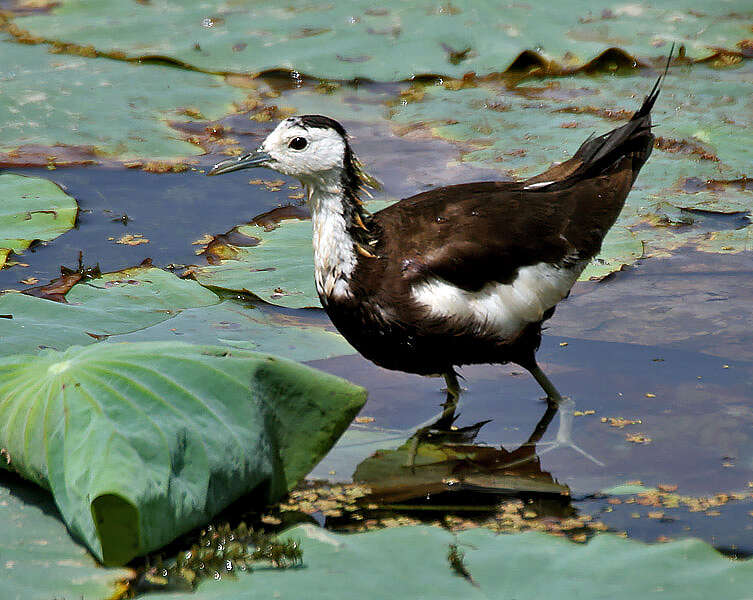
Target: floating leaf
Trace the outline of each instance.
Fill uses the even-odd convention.
[[[176,131],[168,126],[167,120],[186,120],[180,110],[190,106],[198,107],[207,118],[214,119],[233,111],[232,103],[243,99],[247,92],[227,85],[218,77],[160,65],[140,65],[108,60],[48,53],[45,47],[16,44],[0,40],[2,94],[0,94],[0,112],[5,115],[1,130],[0,150],[11,151],[23,145],[42,147],[42,155],[33,162],[54,163],[57,157],[70,154],[65,145],[88,148],[87,160],[98,161],[103,155],[124,160],[131,158],[167,159],[199,154],[203,151],[197,146],[181,140]]]
[[[259,500],[271,501],[296,484],[325,454],[365,402],[366,391],[338,378],[283,359],[227,348],[169,343],[134,343],[70,349],[64,353],[46,352],[39,356],[15,356],[0,361],[0,445],[12,456],[11,467],[33,481],[50,489],[70,530],[105,564],[124,564],[137,555],[157,549],[184,532],[202,524],[239,497],[263,486]]]
[[[704,542],[692,539],[654,545],[649,545],[610,534],[599,534],[584,545],[539,532],[499,535],[484,529],[474,529],[453,534],[437,527],[401,527],[366,533],[344,535],[332,534],[309,525],[302,525],[288,531],[280,537],[300,540],[305,569],[257,570],[251,575],[202,583],[194,594],[146,594],[144,600],[218,600],[231,597],[268,598],[279,594],[316,599],[332,598],[332,590],[347,589],[350,596],[367,599],[384,597],[385,582],[389,582],[391,594],[403,598],[492,598],[497,599],[551,597],[562,599],[594,600],[609,597],[618,600],[657,596],[669,600],[712,597],[722,589],[727,597],[746,597],[753,574],[753,562],[729,560]],[[476,586],[454,572],[447,558],[451,543],[464,552],[464,564]]]
[[[2,197],[2,208],[0,208],[0,269],[4,265],[9,252],[20,252],[28,248],[33,241],[38,240],[49,241],[74,227],[78,209],[76,201],[65,193],[59,186],[45,179],[5,173],[0,175],[0,193]]]
[[[0,313],[13,316],[0,320],[0,337],[3,341],[0,351],[0,356],[13,354],[34,352],[41,348],[51,348],[62,350],[72,345],[84,345],[105,337],[134,331],[159,323],[176,315],[183,309],[217,304],[220,300],[216,295],[192,281],[182,280],[170,273],[157,268],[141,267],[105,274],[101,278],[76,283],[65,296],[67,304],[16,293],[0,294]]]
[[[283,219],[272,229],[252,224],[236,227],[234,231],[248,238],[260,239],[257,245],[249,247],[237,247],[227,244],[231,251],[224,254],[232,257],[211,265],[192,267],[192,274],[199,283],[206,286],[228,290],[250,292],[269,303],[290,308],[319,307],[320,303],[314,282],[312,228],[310,220]],[[391,203],[386,201],[374,201],[367,203],[368,210],[375,212]]]
[[[127,569],[104,569],[98,565],[83,547],[73,541],[58,516],[58,512],[49,494],[37,487],[3,474],[0,478],[0,537],[4,541],[0,546],[0,568],[2,572],[0,579],[0,597],[9,600],[49,600],[53,598],[65,598],[89,600],[101,600],[112,597],[117,589],[121,587],[119,582],[131,576],[132,572]]]
[[[624,266],[632,264],[644,255],[643,244],[637,235],[623,227],[615,226],[608,233],[603,242],[599,255],[593,260],[589,264],[580,276],[580,281],[601,279],[613,272],[621,270]]]
[[[216,305],[183,310],[175,317],[152,326],[127,334],[112,337],[107,341],[165,341],[173,339],[183,342],[220,344],[232,348],[272,353],[297,361],[308,361],[352,354],[356,352],[344,338],[334,331],[326,330],[322,324],[307,321],[306,315],[280,315],[249,306],[231,299]]]
[[[587,65],[588,70],[633,65],[635,54],[641,58],[654,57],[673,39],[685,45],[688,57],[705,58],[716,54],[714,48],[736,49],[737,44],[750,36],[750,6],[743,0],[714,4],[692,2],[636,3],[596,12],[590,0],[563,3],[547,2],[500,7],[496,2],[465,0],[433,4],[391,3],[377,9],[368,1],[311,5],[297,4],[283,7],[272,1],[215,6],[169,0],[137,2],[65,0],[50,13],[17,18],[10,31],[25,42],[49,41],[76,45],[72,50],[95,50],[116,57],[166,57],[175,62],[209,72],[256,73],[282,68],[329,79],[367,78],[383,81],[400,80],[427,73],[459,77],[470,70],[482,74],[535,67],[556,70],[562,67],[548,63],[553,59],[569,68],[586,63],[610,47],[618,46],[629,54],[612,52],[606,59]]]
[[[311,221],[287,220],[268,232],[256,225],[239,226],[235,229],[243,235],[261,238],[259,244],[252,247],[233,247],[233,258],[222,260],[218,264],[194,267],[192,271],[195,278],[202,285],[229,290],[250,292],[270,303],[291,308],[299,308],[321,306],[314,283]]]
[[[37,351],[41,348],[65,349],[72,345],[84,345],[104,339],[108,341],[175,341],[226,345],[233,348],[273,353],[295,360],[306,361],[350,354],[356,351],[336,332],[326,330],[322,319],[307,319],[305,314],[297,315],[276,314],[233,300],[221,302],[219,297],[194,281],[181,279],[165,270],[149,267],[138,267],[104,275],[75,284],[64,295],[56,294],[58,302],[16,293],[0,294],[0,314],[11,316],[0,320],[0,356]],[[34,291],[36,295],[50,286],[42,286]]]

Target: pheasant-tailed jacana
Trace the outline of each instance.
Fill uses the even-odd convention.
[[[541,339],[541,327],[567,295],[583,269],[599,251],[605,235],[616,220],[637,175],[652,151],[651,110],[659,94],[663,74],[628,123],[603,135],[586,140],[571,159],[523,182],[478,182],[438,188],[402,200],[371,215],[359,199],[366,182],[342,124],[321,114],[292,117],[281,122],[255,152],[218,163],[208,174],[217,175],[251,167],[265,167],[296,178],[305,186],[312,216],[316,287],[322,304],[335,326],[360,353],[382,367],[425,375],[440,374],[446,378],[449,399],[455,402],[459,394],[455,366],[479,363],[516,363],[530,372],[554,404],[563,399],[534,359]]]

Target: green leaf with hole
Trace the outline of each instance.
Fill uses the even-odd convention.
[[[102,600],[113,597],[121,587],[120,582],[134,575],[130,569],[115,568],[105,569],[98,565],[84,547],[73,541],[60,518],[51,496],[46,491],[9,475],[0,474],[0,538],[4,541],[0,546],[0,596],[5,600],[46,600],[67,598],[78,600]]]
[[[103,157],[118,159],[169,159],[203,153],[199,147],[183,140],[176,130],[169,126],[169,121],[189,121],[188,113],[214,120],[233,111],[233,103],[242,101],[249,92],[225,84],[223,78],[162,65],[142,65],[110,60],[48,53],[45,46],[22,45],[0,40],[0,80],[2,87],[0,98],[0,113],[4,115],[1,130],[0,151],[11,151],[21,146],[28,146],[32,155],[39,154],[37,161],[64,161],[70,149],[65,146],[81,147],[89,160],[96,161]]]
[[[699,58],[711,56],[717,47],[735,51],[739,42],[750,37],[751,11],[747,0],[711,4],[695,0],[675,0],[659,3],[640,2],[597,9],[590,0],[501,5],[490,0],[461,0],[427,3],[388,2],[377,5],[368,0],[343,3],[294,3],[282,6],[271,0],[210,5],[166,0],[143,2],[64,0],[48,14],[35,14],[14,20],[16,25],[29,33],[20,37],[71,43],[130,58],[161,56],[204,71],[254,73],[282,69],[333,79],[367,78],[382,81],[403,80],[415,75],[435,74],[459,77],[470,71],[482,74],[504,71],[524,50],[534,50],[567,66],[582,64],[614,45],[645,59],[662,53],[673,39],[685,44],[688,56]]]
[[[65,193],[59,186],[45,179],[4,173],[0,175],[0,195],[2,199],[0,206],[0,269],[4,265],[10,252],[20,253],[27,248],[35,241],[50,241],[74,227],[78,209],[76,201]]]
[[[25,477],[49,489],[69,529],[105,564],[124,564],[134,557],[159,548],[183,533],[206,522],[233,501],[255,490],[260,501],[274,500],[304,477],[339,437],[365,402],[366,391],[341,379],[280,358],[227,348],[171,343],[134,343],[70,349],[63,353],[49,351],[38,356],[16,356],[0,360],[0,444],[11,459],[10,466]]]
[[[553,598],[572,600],[655,598],[682,600],[716,597],[722,589],[726,598],[747,598],[753,578],[753,562],[729,560],[701,540],[690,539],[653,545],[622,538],[613,534],[599,534],[584,545],[539,532],[499,535],[485,529],[474,529],[453,534],[438,527],[402,527],[357,534],[332,534],[308,524],[290,529],[279,537],[300,540],[305,569],[257,570],[252,574],[201,583],[195,593],[145,594],[144,600],[218,600],[232,597],[247,600],[277,597],[330,599],[334,590],[347,589],[350,597],[368,599],[384,598],[385,582],[389,582],[390,596],[400,598],[430,598],[438,600],[474,599]],[[473,581],[469,581],[452,569],[448,557],[451,543],[464,555],[463,563]]]

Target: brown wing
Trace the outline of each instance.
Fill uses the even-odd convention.
[[[477,291],[490,281],[506,283],[513,279],[518,268],[543,262],[565,266],[577,260],[588,259],[598,253],[603,238],[616,219],[632,182],[632,173],[626,164],[622,169],[611,174],[587,180],[577,187],[551,191],[525,189],[526,183],[506,183],[484,182],[447,187],[414,196],[374,214],[375,223],[392,233],[376,251],[384,258],[392,277],[399,276],[408,284],[433,275],[468,291]]]

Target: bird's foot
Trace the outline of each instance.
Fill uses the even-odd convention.
[[[537,454],[540,456],[546,453],[559,448],[571,448],[596,464],[600,466],[605,466],[605,464],[581,448],[572,441],[572,430],[574,418],[575,401],[567,397],[558,399],[557,403],[559,410],[559,427],[554,440],[549,442],[539,442],[537,445]],[[542,446],[548,446],[542,450]]]

